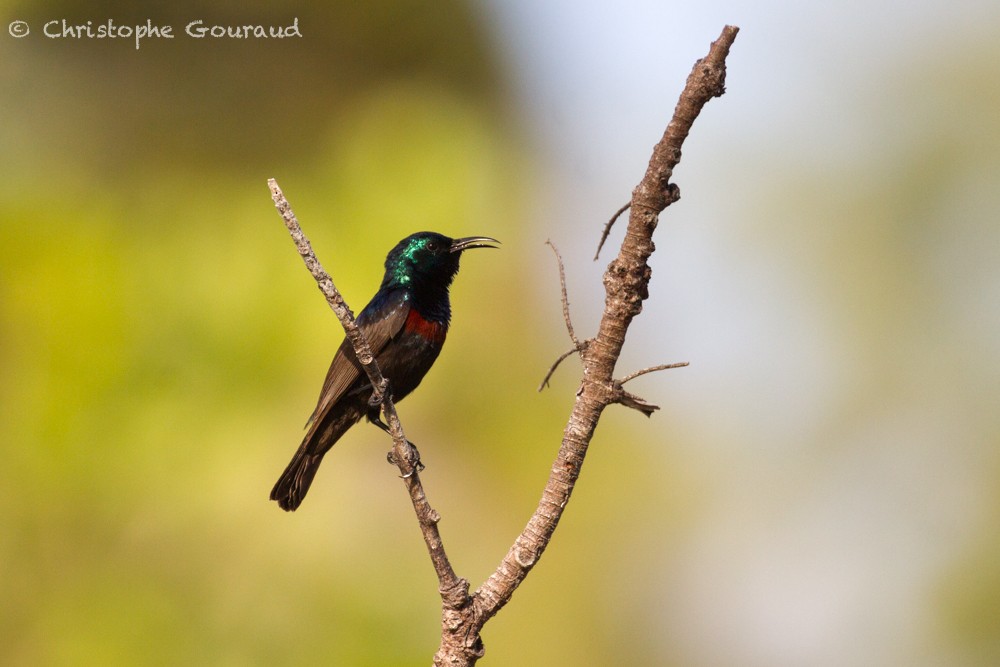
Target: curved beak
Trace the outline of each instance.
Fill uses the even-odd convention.
[[[453,240],[450,246],[450,253],[461,252],[468,249],[479,248],[498,248],[499,241],[490,237],[480,236],[473,237],[466,237]]]

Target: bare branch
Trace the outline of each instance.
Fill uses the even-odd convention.
[[[460,608],[470,603],[468,582],[456,575],[445,552],[437,526],[441,515],[429,505],[419,477],[419,455],[405,437],[402,426],[387,388],[391,391],[372,354],[367,340],[356,324],[353,315],[330,277],[322,267],[289,204],[275,180],[269,178],[268,183],[275,204],[303,260],[343,327],[373,387],[372,405],[381,404],[383,414],[394,444],[389,460],[397,465],[408,491],[429,553],[439,580],[439,590],[445,608]]]
[[[697,62],[688,78],[672,119],[659,143],[655,146],[645,175],[633,192],[628,228],[618,256],[610,263],[604,277],[606,294],[605,309],[597,334],[582,355],[584,367],[583,376],[558,454],[536,510],[495,571],[473,594],[473,618],[469,621],[476,632],[511,599],[513,593],[538,561],[552,537],[578,478],[591,439],[603,409],[614,402],[621,402],[625,393],[613,380],[613,370],[621,351],[627,329],[647,295],[650,272],[647,261],[653,250],[652,236],[660,212],[679,197],[679,189],[669,181],[681,155],[681,147],[694,121],[708,100],[724,93],[725,59],[738,31],[736,27],[726,26],[706,57]],[[445,636],[435,660],[436,665],[471,665],[478,659],[462,651],[456,637]],[[638,398],[636,408],[651,411],[654,407]]]
[[[613,226],[617,220],[631,205],[631,201],[628,202],[616,211],[605,225],[596,251],[593,260],[597,261],[601,250],[608,237]]]
[[[621,380],[619,382],[620,386],[636,378],[649,373],[670,369],[685,367],[689,366],[689,362],[677,362],[679,363],[665,364],[645,368],[627,375]]]

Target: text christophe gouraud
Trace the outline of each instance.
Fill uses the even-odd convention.
[[[196,39],[230,39],[247,40],[302,38],[297,16],[290,24],[281,26],[267,25],[228,25],[210,24],[200,19],[189,21],[181,31],[176,31],[173,25],[158,25],[148,18],[144,24],[129,25],[121,24],[112,19],[96,22],[89,20],[84,23],[76,23],[63,19],[49,20],[42,25],[42,33],[46,38],[87,40],[94,39],[133,39],[137,50],[144,39],[173,39],[177,36]],[[32,29],[26,21],[15,20],[8,25],[9,34],[16,38],[28,37]]]

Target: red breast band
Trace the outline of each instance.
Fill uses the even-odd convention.
[[[419,313],[415,308],[411,308],[404,325],[404,331],[408,333],[415,333],[429,341],[439,345],[443,343],[446,337],[447,331],[447,325],[425,319]]]

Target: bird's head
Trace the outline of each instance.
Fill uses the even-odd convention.
[[[385,264],[386,271],[383,286],[417,287],[422,286],[448,288],[459,268],[459,261],[463,251],[475,248],[496,248],[499,241],[489,237],[480,236],[455,239],[433,232],[419,232],[404,238],[388,254]]]

